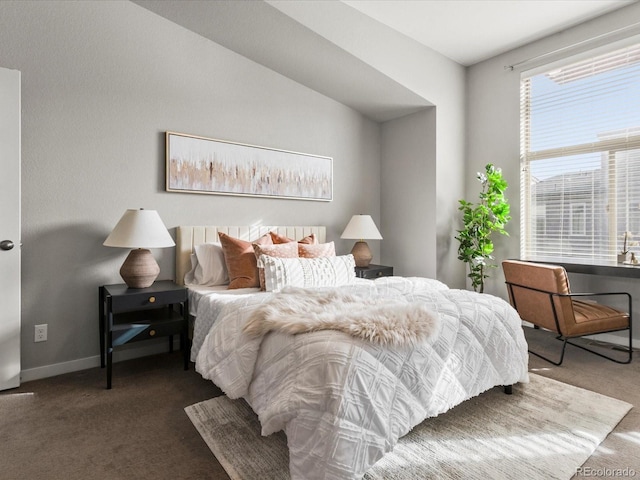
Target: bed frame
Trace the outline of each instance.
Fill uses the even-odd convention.
[[[190,256],[195,246],[205,243],[218,242],[218,232],[222,232],[233,237],[249,241],[254,240],[271,231],[298,240],[313,233],[317,238],[319,243],[326,243],[326,227],[322,226],[177,226],[176,231],[176,275],[175,282],[180,285],[184,285],[184,276],[191,268],[191,261]]]

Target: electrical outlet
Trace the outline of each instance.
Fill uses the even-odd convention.
[[[39,325],[35,325],[35,331],[34,342],[42,342],[47,341],[47,336],[48,324],[43,324]]]

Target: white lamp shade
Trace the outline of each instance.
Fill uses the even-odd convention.
[[[363,240],[367,239],[374,240],[380,240],[383,238],[370,215],[354,215],[347,225],[341,236],[344,239],[359,239]]]
[[[103,244],[110,247],[132,248],[144,248],[142,249],[173,247],[175,244],[156,210],[134,209],[128,209],[121,218]]]

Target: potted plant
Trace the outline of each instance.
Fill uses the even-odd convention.
[[[623,236],[623,245],[622,249],[618,255],[617,256],[617,262],[619,263],[623,263],[625,262],[627,258],[627,254],[629,253],[629,248],[630,244],[629,240],[632,235],[631,232],[625,231],[624,235]]]
[[[488,278],[487,269],[496,267],[488,262],[493,259],[494,244],[491,237],[496,232],[503,235],[508,235],[505,226],[510,219],[510,207],[504,193],[508,185],[502,175],[501,169],[497,168],[492,164],[487,164],[484,172],[478,172],[477,177],[482,186],[479,195],[479,202],[476,204],[459,199],[459,209],[463,215],[463,227],[455,238],[460,242],[458,250],[458,259],[469,264],[469,274],[474,290],[483,293],[484,289],[484,279]]]

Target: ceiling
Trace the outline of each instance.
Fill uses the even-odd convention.
[[[465,66],[469,66],[497,55],[594,18],[637,1],[634,0],[416,0],[341,0],[346,4],[428,47]]]
[[[468,66],[640,0],[262,0],[131,0],[139,5],[218,44],[360,112],[375,121],[382,122],[403,116],[432,105],[428,100],[390,78],[355,54],[341,47],[340,42],[344,36],[356,36],[365,24],[367,35],[390,33],[424,48],[433,50],[464,66]]]

